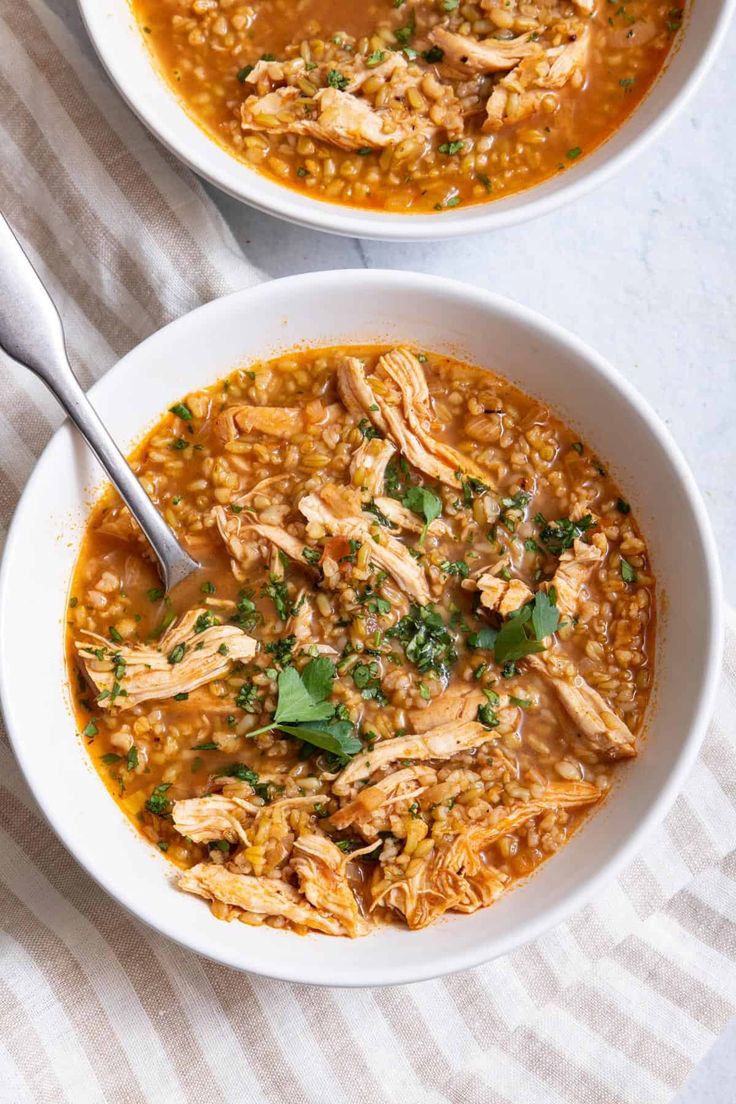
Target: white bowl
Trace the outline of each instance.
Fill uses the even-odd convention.
[[[123,358],[91,391],[92,401],[124,449],[130,449],[170,405],[190,390],[215,381],[237,366],[302,346],[407,341],[500,371],[525,391],[547,402],[604,458],[642,525],[658,581],[659,621],[655,692],[640,757],[621,771],[621,780],[599,813],[538,874],[490,908],[468,916],[454,916],[418,933],[388,926],[356,941],[220,923],[201,900],[174,889],[171,865],[136,833],[104,788],[76,734],[66,686],[63,634],[71,574],[89,506],[101,484],[101,472],[68,424],[55,435],[33,473],[11,525],[0,580],[0,684],[5,715],[15,752],[36,799],[65,845],[108,892],[147,923],[194,950],[240,969],[299,982],[357,986],[415,981],[463,969],[509,951],[536,936],[590,899],[645,842],[646,834],[669,808],[696,754],[707,722],[718,669],[721,634],[719,576],[709,522],[691,475],[662,424],[631,386],[591,349],[544,318],[509,301],[455,282],[416,274],[360,270],[318,273],[279,280],[211,302],[162,329]]]
[[[129,0],[78,0],[82,16],[97,52],[123,98],[160,141],[195,171],[227,193],[263,211],[307,227],[343,235],[384,240],[436,240],[509,226],[551,211],[609,178],[664,129],[697,86],[714,58],[728,24],[735,0],[696,0],[693,18],[687,18],[679,46],[644,101],[608,141],[567,171],[526,191],[489,203],[436,214],[405,215],[371,211],[324,202],[277,183],[235,159],[193,122],[156,69],[131,12]]]

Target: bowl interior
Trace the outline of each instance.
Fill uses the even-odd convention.
[[[159,75],[132,14],[128,0],[78,0],[84,21],[101,59],[117,87],[132,108],[165,145],[201,175],[235,197],[269,213],[306,226],[340,234],[385,240],[437,239],[507,226],[543,214],[593,187],[621,166],[666,124],[702,76],[715,53],[727,23],[734,0],[695,0],[695,18],[688,18],[682,40],[645,100],[607,142],[571,169],[525,192],[490,203],[444,213],[438,216],[389,214],[333,204],[310,198],[247,168],[207,136],[185,112],[171,90]]]
[[[665,813],[699,745],[717,667],[719,640],[717,573],[707,520],[687,469],[658,421],[632,389],[589,349],[544,319],[503,299],[442,279],[398,273],[359,271],[291,277],[212,302],[163,329],[126,356],[92,391],[93,402],[124,449],[130,448],[167,407],[189,390],[215,381],[234,367],[299,346],[407,340],[499,371],[526,391],[548,402],[605,459],[637,513],[651,551],[660,594],[657,680],[646,741],[602,810],[540,873],[489,910],[446,920],[420,933],[390,927],[357,941],[293,934],[216,921],[201,901],[174,889],[171,866],[137,835],[106,792],[80,744],[69,707],[63,649],[63,630],[70,577],[89,506],[101,484],[101,471],[68,425],[59,430],[32,475],[10,532],[0,582],[0,679],[4,708],[15,751],[39,803],[63,841],[100,883],[143,919],[183,943],[218,960],[270,976],[315,983],[360,985],[416,980],[473,965],[517,946],[580,905],[634,851],[647,827]]]

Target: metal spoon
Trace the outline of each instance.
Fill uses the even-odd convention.
[[[202,566],[186,553],[150,499],[88,400],[73,372],[68,359],[60,316],[46,289],[4,217],[0,213],[0,348],[15,363],[30,370],[44,382],[86,441],[147,538],[157,558],[164,586],[167,592]]]

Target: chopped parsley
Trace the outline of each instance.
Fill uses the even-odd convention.
[[[524,511],[531,498],[529,494],[523,491],[519,491],[512,497],[506,497],[501,499],[500,503],[501,507],[501,511],[499,515],[499,522],[504,525],[506,529],[513,533],[524,517]]]
[[[170,412],[181,418],[183,421],[191,421],[193,416],[191,411],[187,405],[184,402],[176,404],[170,408],[169,407]]]
[[[387,704],[387,699],[382,690],[380,678],[380,669],[376,660],[369,663],[359,663],[354,666],[351,673],[355,685],[361,692],[361,697],[367,700],[375,700],[381,705]]]
[[[407,658],[423,673],[431,671],[441,676],[447,676],[451,667],[457,659],[457,653],[453,637],[439,614],[431,605],[423,606],[412,604],[409,612],[392,628],[387,631],[386,637],[398,639],[403,646]]]
[[[622,578],[625,583],[633,583],[637,581],[638,575],[636,570],[626,559],[622,557],[620,563],[620,573]]]
[[[235,701],[236,706],[251,714],[259,712],[258,707],[261,701],[258,695],[257,688],[251,683],[244,683],[240,688],[237,694]]]
[[[452,156],[461,152],[465,145],[465,141],[460,140],[450,142],[446,142],[439,145],[438,150],[441,154],[448,156]]]
[[[236,604],[237,612],[231,619],[239,627],[245,631],[250,631],[262,621],[262,616],[257,609],[253,600],[251,591],[245,589],[239,592]]]
[[[345,90],[349,82],[347,78],[342,73],[334,69],[330,69],[327,74],[327,82],[330,87],[340,90]]]
[[[440,563],[440,569],[448,576],[456,576],[463,579],[467,578],[469,573],[469,565],[463,560],[453,561],[445,560]]]
[[[172,666],[182,661],[187,649],[186,643],[181,642],[173,648],[167,657],[168,663]]]
[[[289,594],[287,585],[283,579],[280,579],[273,575],[269,575],[269,582],[262,587],[261,594],[265,597],[270,598],[273,602],[280,620],[286,621],[294,612],[294,606]]]
[[[381,436],[380,432],[375,428],[367,417],[362,417],[358,424],[358,428],[364,439],[369,440],[382,437]]]
[[[565,550],[572,547],[574,540],[578,539],[594,525],[593,517],[588,513],[576,521],[566,518],[547,521],[542,513],[537,513],[534,520],[540,530],[539,539],[546,549],[551,555],[558,556]]]
[[[162,783],[154,788],[145,804],[146,810],[157,816],[166,817],[170,815],[171,801],[167,798],[166,793],[171,787],[172,783]]]

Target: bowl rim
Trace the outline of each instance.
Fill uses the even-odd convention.
[[[691,471],[663,422],[628,380],[604,358],[574,334],[539,313],[508,298],[444,277],[391,270],[347,269],[303,274],[277,279],[212,300],[162,327],[123,356],[88,392],[93,401],[114,392],[123,381],[130,356],[155,358],[157,347],[173,329],[191,325],[194,315],[201,326],[226,300],[253,313],[260,298],[275,296],[287,304],[293,291],[310,285],[313,295],[335,283],[351,282],[358,293],[361,288],[405,289],[409,280],[412,290],[453,298],[534,328],[541,341],[554,343],[583,358],[591,369],[628,400],[661,447],[675,479],[679,481],[693,511],[706,570],[707,614],[707,646],[703,658],[700,691],[692,726],[673,761],[666,781],[646,813],[590,878],[507,933],[481,938],[464,948],[427,958],[426,966],[406,968],[402,963],[384,964],[369,982],[352,980],[324,965],[325,978],[315,979],[308,965],[283,967],[271,959],[265,967],[256,960],[244,964],[242,957],[223,948],[223,953],[213,953],[212,942],[194,932],[183,935],[136,897],[134,889],[121,886],[109,864],[81,851],[63,804],[51,811],[43,806],[33,768],[37,751],[23,737],[7,670],[6,652],[0,647],[0,705],[17,763],[43,815],[65,847],[95,881],[116,901],[154,930],[212,960],[254,974],[285,981],[347,988],[412,983],[468,969],[510,952],[539,937],[591,901],[641,849],[645,837],[661,822],[679,793],[700,748],[711,714],[720,671],[724,629],[720,567],[710,520]],[[39,458],[18,503],[8,533],[0,570],[0,641],[6,638],[6,594],[15,584],[10,567],[16,542],[20,540],[25,514],[34,499],[50,453],[60,435],[70,431],[68,420],[57,430]]]
[[[611,179],[662,133],[702,83],[721,46],[736,5],[736,0],[716,0],[720,7],[696,61],[677,90],[642,128],[616,152],[604,154],[612,139],[636,117],[670,63],[671,54],[643,100],[615,132],[576,167],[575,174],[565,174],[565,185],[537,196],[548,180],[505,199],[444,213],[440,216],[428,214],[386,214],[314,199],[251,170],[239,173],[222,162],[221,170],[210,165],[211,148],[217,149],[242,171],[243,165],[203,131],[179,104],[182,119],[208,138],[200,156],[177,137],[180,122],[171,127],[157,117],[156,105],[128,77],[119,39],[106,25],[104,6],[99,0],[77,0],[81,17],[98,57],[119,94],[151,133],[176,157],[204,179],[232,197],[270,215],[309,229],[362,239],[386,241],[437,241],[509,227],[544,215],[580,197]],[[156,68],[147,46],[143,43],[153,72],[168,95],[176,97]],[[690,3],[682,33],[686,36],[693,9]],[[683,38],[672,45],[675,51],[683,47]],[[128,0],[111,0],[128,8]],[[600,163],[590,164],[601,153]]]

